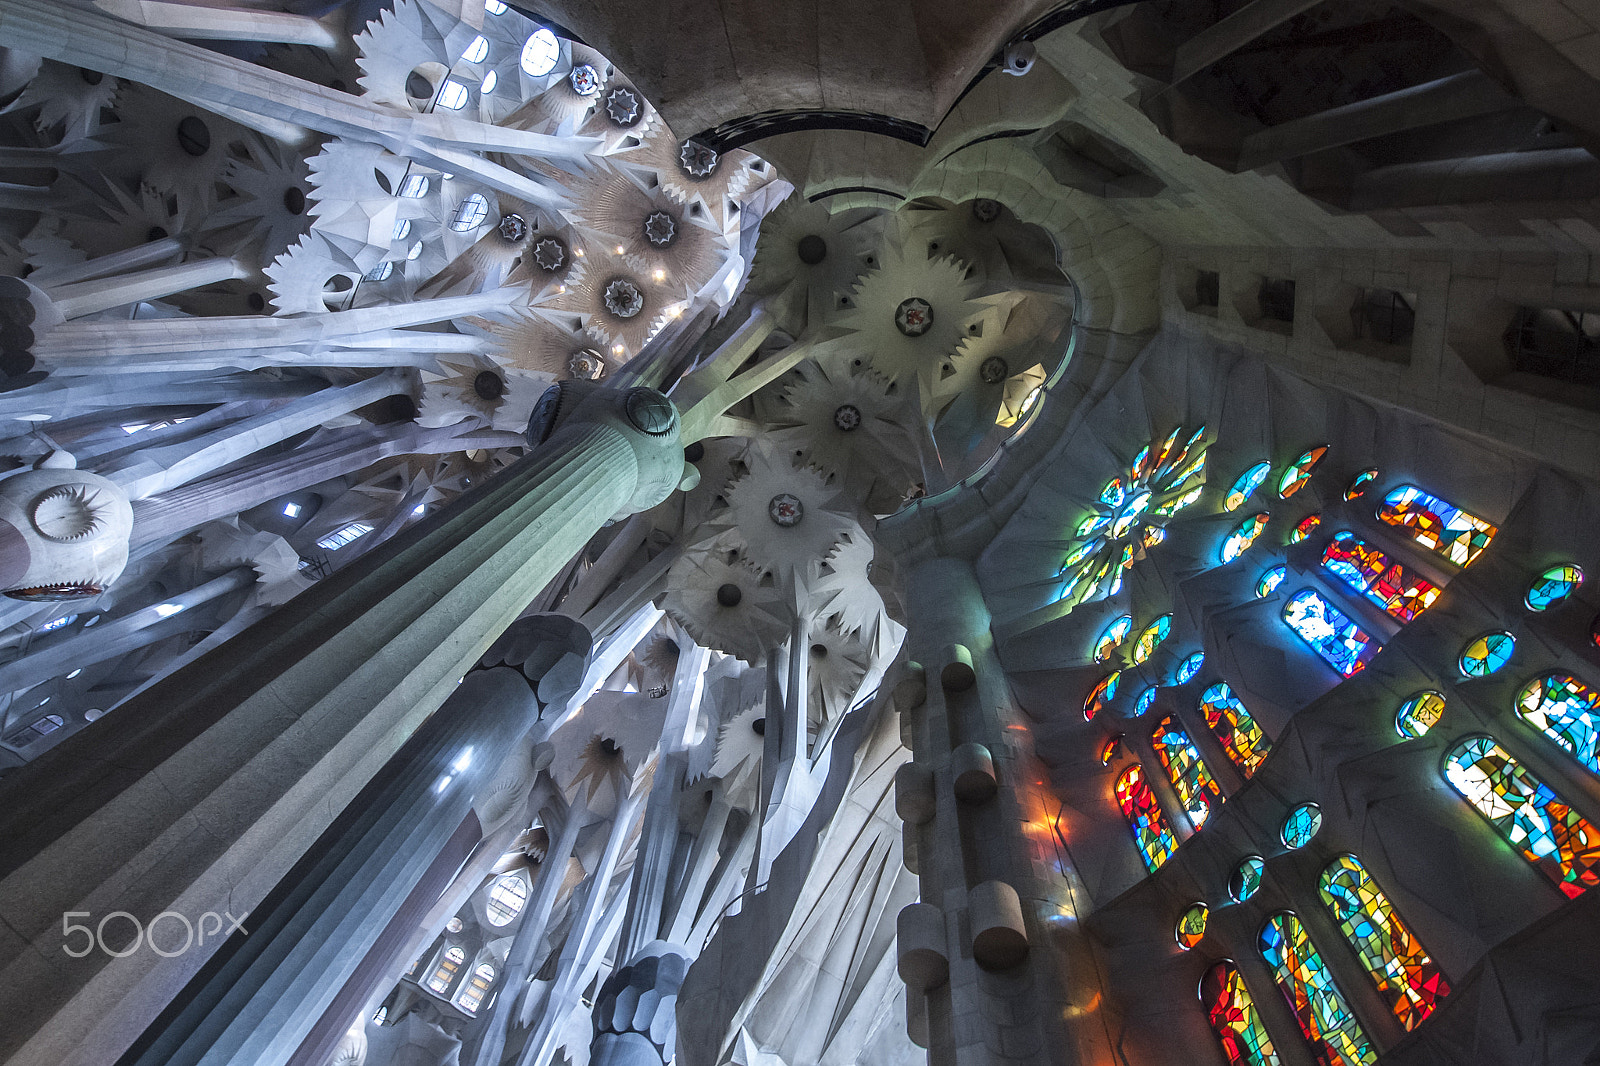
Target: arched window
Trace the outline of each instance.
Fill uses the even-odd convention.
[[[1224,960],[1209,968],[1199,986],[1199,996],[1230,1066],[1277,1066],[1279,1060],[1271,1040],[1239,972],[1231,961]]]
[[[1115,789],[1116,799],[1134,834],[1136,844],[1147,867],[1153,874],[1175,853],[1177,842],[1162,813],[1139,764],[1135,763],[1126,769],[1116,782]]]
[[[1223,509],[1225,512],[1235,510],[1242,506],[1267,479],[1270,474],[1270,463],[1259,462],[1241,474],[1225,497]]]
[[[488,215],[489,209],[488,201],[482,194],[472,193],[461,201],[450,224],[452,229],[459,232],[469,231],[481,225]]]
[[[1343,855],[1326,868],[1320,878],[1318,892],[1383,996],[1408,1032],[1427,1018],[1450,991],[1449,983],[1418,940],[1398,918],[1390,901],[1354,855]]]
[[[456,998],[455,1002],[458,1007],[469,1014],[475,1014],[484,1000],[495,978],[495,968],[486,962],[478,965],[469,980],[464,983]]]
[[[438,100],[439,106],[448,110],[461,110],[469,99],[470,91],[467,86],[453,79],[446,79],[439,94]]]
[[[1274,914],[1261,930],[1260,948],[1281,990],[1290,1003],[1304,1036],[1312,1046],[1315,1057],[1327,1066],[1372,1066],[1377,1060],[1376,1053],[1296,915],[1287,911]]]
[[[1294,595],[1283,608],[1282,617],[1286,624],[1330,665],[1344,677],[1350,677],[1362,670],[1366,663],[1382,649],[1368,634],[1314,590],[1306,589]]]
[[[1531,681],[1518,695],[1516,709],[1523,718],[1572,755],[1591,773],[1600,773],[1600,694],[1568,674],[1549,674]]]
[[[1105,662],[1110,658],[1113,650],[1128,638],[1132,627],[1132,618],[1128,615],[1121,615],[1114,619],[1100,632],[1093,649],[1093,657],[1095,662]]]
[[[488,921],[495,926],[505,926],[515,919],[522,909],[527,895],[527,883],[519,874],[508,874],[498,879],[490,888],[486,905]]]
[[[433,972],[426,981],[427,988],[440,995],[446,994],[454,980],[457,972],[465,957],[464,952],[459,946],[450,946],[441,955]]]
[[[487,39],[481,35],[477,35],[464,51],[461,57],[464,61],[474,64],[482,63],[488,54],[489,46]]]
[[[1158,725],[1152,734],[1152,745],[1188,816],[1197,830],[1203,827],[1215,802],[1221,802],[1221,789],[1205,765],[1198,750],[1185,730],[1170,715]]]
[[[1321,562],[1323,567],[1402,623],[1408,623],[1437,600],[1442,590],[1389,559],[1383,552],[1361,540],[1347,530],[1336,534],[1324,552]]]
[[[1121,673],[1118,669],[1096,684],[1086,697],[1084,705],[1085,720],[1093,720],[1100,711],[1116,697]]]
[[[1139,633],[1131,654],[1132,661],[1136,664],[1141,664],[1148,660],[1155,650],[1166,639],[1170,632],[1172,615],[1164,613]]]
[[[1286,468],[1280,478],[1278,492],[1280,498],[1287,499],[1294,495],[1308,482],[1314,471],[1329,450],[1328,445],[1319,445],[1304,453]]]
[[[1465,566],[1474,561],[1488,546],[1498,531],[1493,525],[1411,485],[1400,485],[1386,495],[1376,517],[1384,523],[1406,530],[1414,540],[1455,564]]]
[[[1219,682],[1206,689],[1201,698],[1201,710],[1208,726],[1221,742],[1230,758],[1247,778],[1251,776],[1270,751],[1271,743],[1249,712],[1235,696],[1227,684]]]
[[[1566,896],[1576,897],[1600,881],[1600,832],[1488,736],[1480,735],[1463,740],[1446,755],[1445,774],[1448,780],[1527,860],[1546,873]]]

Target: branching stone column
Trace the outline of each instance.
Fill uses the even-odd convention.
[[[494,780],[502,756],[539,717],[540,665],[557,655],[528,655],[508,666],[500,650],[528,630],[529,643],[541,643],[557,654],[580,650],[531,619],[517,623],[466,677],[440,708],[245,924],[249,935],[235,934],[219,954],[219,965],[191,982],[179,999],[184,1008],[152,1027],[129,1066],[177,1066],[181,1064],[268,1066],[287,1062],[361,963],[441,850]],[[350,1024],[331,1027],[330,1047]]]
[[[0,782],[0,997],[9,1006],[0,1054],[11,1066],[98,1064],[114,1061],[203,965],[211,951],[194,950],[169,959],[144,950],[115,958],[97,949],[77,959],[63,951],[62,914],[87,911],[91,923],[119,909],[146,921],[169,909],[189,917],[254,909],[577,549],[609,518],[655,506],[679,484],[684,468],[677,413],[668,399],[651,389],[614,390],[569,381],[551,389],[530,423],[531,456],[398,536],[125,705],[114,729],[97,723]]]

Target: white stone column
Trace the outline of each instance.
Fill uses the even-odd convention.
[[[251,270],[233,258],[213,257],[170,266],[84,281],[51,289],[51,297],[55,310],[69,320],[138,302],[159,299],[196,288],[251,276]]]
[[[91,1066],[115,1060],[205,962],[210,952],[192,952],[168,959],[142,951],[117,959],[96,951],[75,959],[63,952],[61,914],[70,911],[100,916],[119,909],[148,918],[171,908],[190,915],[255,908],[561,566],[610,517],[655,506],[675,487],[684,470],[676,414],[653,390],[616,391],[563,383],[560,402],[543,405],[539,428],[550,435],[523,462],[419,523],[214,651],[125,704],[118,716],[140,728],[116,731],[98,722],[0,783],[0,1003],[11,1004],[0,1048],[10,1066]]]

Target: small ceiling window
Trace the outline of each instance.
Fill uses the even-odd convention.
[[[404,240],[409,234],[412,228],[412,221],[409,219],[401,219],[396,222],[392,235],[392,240],[397,241]]]
[[[498,76],[496,71],[491,70],[484,79],[480,87],[480,93],[484,95],[492,94],[497,84]]]
[[[473,193],[461,201],[451,222],[451,229],[464,232],[475,228],[482,224],[487,217],[489,209],[488,201],[482,194]]]
[[[409,250],[407,256],[408,261],[415,261],[421,254],[423,250],[423,242],[417,241]]]
[[[555,68],[560,56],[560,44],[553,32],[546,28],[541,28],[533,33],[524,44],[520,58],[520,65],[529,76],[537,78],[547,75]]]
[[[430,187],[430,179],[425,175],[408,175],[402,184],[398,196],[406,198],[420,198],[426,196]]]
[[[384,262],[379,264],[364,276],[364,280],[372,282],[382,282],[388,279],[392,275],[394,267],[393,262]]]
[[[461,58],[466,62],[475,64],[483,62],[488,55],[489,47],[488,40],[484,36],[480,35],[473,40],[462,54]]]
[[[317,541],[317,546],[326,551],[336,550],[371,532],[373,527],[369,524],[362,522],[353,522]]]
[[[438,102],[440,107],[450,110],[461,110],[468,100],[470,95],[468,88],[459,82],[452,79],[447,79],[440,92]]]
[[[488,13],[492,15],[503,15],[508,9],[508,5],[500,0],[485,0],[485,8]]]

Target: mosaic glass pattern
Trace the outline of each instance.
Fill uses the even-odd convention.
[[[1142,692],[1135,703],[1133,715],[1137,717],[1142,716],[1150,710],[1156,701],[1158,693],[1158,686],[1150,685]]]
[[[1349,501],[1359,498],[1365,494],[1370,482],[1374,481],[1378,474],[1377,468],[1368,468],[1358,473],[1347,487],[1343,495],[1344,500]]]
[[[1323,872],[1319,880],[1319,894],[1389,1006],[1408,1032],[1428,1017],[1451,988],[1446,979],[1422,945],[1397,916],[1391,903],[1354,854],[1335,859]]]
[[[1445,696],[1435,691],[1425,691],[1414,696],[1404,702],[1397,712],[1395,725],[1397,733],[1404,738],[1413,739],[1422,737],[1439,721],[1445,708]]]
[[[1591,643],[1598,648],[1600,648],[1600,615],[1597,615],[1591,624],[1590,631],[1590,635]]]
[[[1581,568],[1574,564],[1566,564],[1549,569],[1541,574],[1530,587],[1525,595],[1524,603],[1530,610],[1543,611],[1567,601],[1581,586],[1585,577]]]
[[[1243,505],[1267,479],[1270,474],[1270,463],[1262,462],[1247,469],[1236,481],[1224,499],[1223,511],[1233,511]]]
[[[1278,985],[1292,1008],[1315,1057],[1327,1066],[1374,1066],[1378,1056],[1326,968],[1325,964],[1297,916],[1291,912],[1280,912],[1269,919],[1260,934],[1260,951],[1273,970]]]
[[[1233,963],[1223,960],[1210,968],[1201,981],[1199,993],[1212,1028],[1220,1042],[1229,1066],[1279,1066],[1280,1060],[1247,988]]]
[[[1151,736],[1152,746],[1184,809],[1195,829],[1201,829],[1209,817],[1214,803],[1222,801],[1221,789],[1204,763],[1190,736],[1174,718],[1169,716],[1156,727]]]
[[[1142,631],[1137,638],[1131,654],[1132,660],[1135,664],[1141,664],[1148,660],[1158,646],[1168,637],[1171,627],[1172,615],[1168,614],[1160,616]]]
[[[1264,529],[1270,517],[1267,513],[1263,512],[1247,518],[1224,540],[1220,553],[1220,559],[1223,564],[1231,563],[1251,547]]]
[[[1116,695],[1122,671],[1115,671],[1095,685],[1086,698],[1084,704],[1084,713],[1086,720],[1093,720]]]
[[[1194,678],[1204,666],[1204,652],[1196,652],[1183,659],[1178,665],[1174,674],[1174,683],[1178,685],[1185,684]]]
[[[1262,857],[1253,855],[1245,858],[1230,876],[1228,887],[1230,897],[1236,902],[1244,902],[1254,896],[1260,889],[1264,876],[1264,861]]]
[[[1138,453],[1128,467],[1104,485],[1091,512],[1074,529],[1075,544],[1070,547],[1059,574],[1065,581],[1060,599],[1073,605],[1105,598],[1120,590],[1124,573],[1150,547],[1160,542],[1160,522],[1198,500],[1205,484],[1206,447],[1203,426],[1189,434],[1179,427],[1160,443],[1153,440]]]
[[[1377,512],[1377,517],[1386,524],[1405,529],[1414,540],[1457,565],[1468,566],[1486,549],[1498,531],[1495,526],[1411,485],[1401,485],[1387,494]]]
[[[1445,777],[1528,861],[1544,872],[1568,897],[1576,897],[1600,882],[1600,832],[1488,736],[1479,735],[1462,741],[1450,751],[1445,764]]]
[[[1100,760],[1103,765],[1108,765],[1120,754],[1125,734],[1118,733],[1106,740],[1102,745],[1100,751]]]
[[[1555,673],[1535,679],[1519,692],[1515,708],[1523,718],[1574,757],[1591,773],[1600,773],[1600,694],[1570,675]]]
[[[1142,767],[1136,763],[1125,770],[1115,784],[1116,800],[1133,832],[1136,845],[1147,868],[1152,873],[1159,869],[1175,852],[1177,845],[1176,840],[1145,777]]]
[[[1391,560],[1386,554],[1347,531],[1340,531],[1322,554],[1321,566],[1402,623],[1408,623],[1437,600],[1441,592],[1439,588]]]
[[[1114,619],[1103,629],[1097,638],[1093,651],[1093,657],[1095,662],[1105,662],[1110,658],[1113,650],[1127,639],[1132,629],[1132,618],[1128,615],[1121,615]]]
[[[1328,446],[1322,445],[1313,448],[1302,455],[1284,471],[1279,481],[1278,494],[1281,499],[1288,499],[1300,490],[1310,479],[1316,467],[1327,453]]]
[[[1515,638],[1508,632],[1494,632],[1480,636],[1466,646],[1460,657],[1459,667],[1463,675],[1470,678],[1486,677],[1498,671],[1508,663],[1515,649]]]
[[[1298,544],[1305,540],[1317,529],[1321,522],[1321,514],[1312,514],[1302,519],[1291,531],[1288,537],[1288,544]]]
[[[1258,598],[1265,598],[1271,595],[1287,576],[1287,566],[1276,566],[1264,571],[1254,589]]]
[[[1177,923],[1175,930],[1175,938],[1179,947],[1185,951],[1190,950],[1198,944],[1205,934],[1209,913],[1208,907],[1203,902],[1197,902],[1186,908]]]
[[[1341,675],[1348,677],[1364,669],[1367,663],[1381,648],[1368,634],[1314,590],[1306,589],[1293,596],[1284,607],[1282,617],[1287,625]]]
[[[1208,726],[1221,742],[1229,757],[1246,777],[1251,776],[1270,751],[1271,743],[1251,714],[1237,698],[1226,683],[1220,682],[1209,686],[1201,696],[1200,708]]]
[[[1285,846],[1292,850],[1296,850],[1304,846],[1312,840],[1320,829],[1322,824],[1322,816],[1319,806],[1313,803],[1304,803],[1292,809],[1286,817],[1280,831],[1280,838]]]

